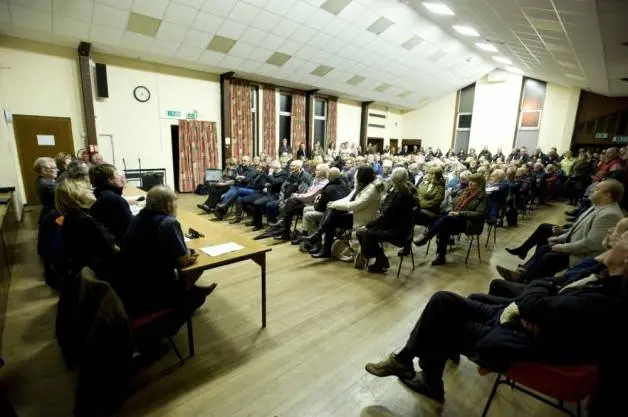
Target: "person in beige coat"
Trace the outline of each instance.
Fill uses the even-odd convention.
[[[346,197],[328,204],[327,210],[316,231],[305,239],[320,249],[311,256],[315,258],[331,258],[331,248],[337,228],[344,229],[358,228],[365,225],[375,218],[379,210],[384,192],[384,184],[376,179],[376,175],[372,167],[364,165],[359,167],[356,174],[354,190]]]

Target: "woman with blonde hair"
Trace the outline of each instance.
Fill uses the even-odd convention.
[[[119,250],[109,232],[89,214],[89,210],[96,200],[90,184],[85,180],[68,178],[58,185],[55,194],[56,207],[63,217],[59,222],[61,226],[60,231],[63,243],[63,253],[70,263],[69,274],[76,274],[84,267],[90,267],[99,279],[105,280],[111,283],[115,280],[118,270],[118,254]]]

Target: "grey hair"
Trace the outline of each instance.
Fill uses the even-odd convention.
[[[281,167],[280,161],[274,160],[270,162],[269,167],[275,169],[280,169]]]
[[[157,185],[149,190],[146,196],[146,209],[153,211],[166,212],[166,213],[170,212],[169,205],[175,201],[177,197],[173,190],[169,187],[165,185]]]
[[[54,164],[56,168],[56,162],[53,158],[49,157],[40,157],[35,160],[35,161],[33,165],[34,170],[38,173],[41,173],[44,168],[45,165],[50,164]]]
[[[391,181],[394,187],[399,190],[404,191],[408,191],[408,181],[409,177],[408,172],[404,167],[398,167],[393,169],[391,176]]]
[[[340,177],[341,174],[339,169],[336,167],[331,167],[328,172],[328,176],[327,176],[329,181],[332,181]]]
[[[66,178],[71,178],[75,179],[86,178],[89,176],[89,167],[85,161],[81,160],[73,160],[68,166],[66,172]]]
[[[327,164],[318,164],[316,167],[317,172],[319,169],[321,172],[321,176],[324,178],[328,178],[329,170],[329,165]]]

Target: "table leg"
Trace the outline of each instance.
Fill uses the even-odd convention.
[[[262,307],[262,328],[266,328],[266,253],[264,252],[254,257],[253,260],[256,263],[261,267],[261,291],[262,303],[261,301]]]

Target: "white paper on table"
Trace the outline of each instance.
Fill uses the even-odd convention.
[[[233,242],[228,242],[228,243],[201,248],[200,250],[210,256],[219,256],[223,254],[243,249],[244,247]]]

